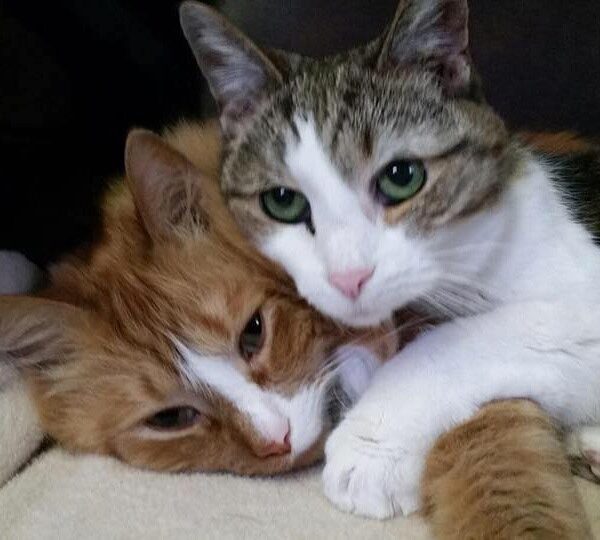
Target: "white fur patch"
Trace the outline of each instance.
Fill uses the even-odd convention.
[[[263,389],[245,377],[226,357],[212,356],[203,356],[179,342],[175,340],[177,348],[182,357],[181,368],[185,380],[195,386],[205,386],[224,397],[241,412],[247,415],[257,432],[267,441],[282,442],[289,430],[292,457],[299,455],[310,448],[322,434],[324,426],[326,391],[326,384],[320,384],[302,387],[291,398]]]
[[[327,155],[311,120],[304,120],[296,118],[299,140],[288,140],[285,159],[289,171],[310,203],[313,223],[317,234],[311,235],[305,227],[284,225],[264,240],[260,247],[265,254],[281,263],[293,277],[300,292],[306,299],[319,309],[346,323],[362,326],[375,324],[388,317],[389,311],[382,317],[383,310],[372,303],[368,290],[375,291],[381,274],[378,261],[381,238],[385,236],[384,226],[380,219],[367,217],[361,206],[360,197],[344,180]],[[329,274],[374,267],[373,277],[363,288],[361,296],[355,301],[349,299],[328,281]]]
[[[356,402],[360,396],[364,394],[376,370],[380,367],[381,363],[374,353],[366,347],[360,346],[343,346],[338,349],[337,355],[340,360],[339,378],[342,390],[352,403]]]
[[[309,200],[314,218],[324,224],[342,224],[346,222],[350,222],[362,213],[360,205],[355,194],[346,184],[325,152],[322,143],[317,135],[313,121],[296,118],[295,122],[299,136],[299,142],[288,142],[285,157],[285,163],[290,173],[298,183],[300,189]]]
[[[567,452],[569,456],[581,459],[589,466],[589,470],[596,479],[600,480],[600,426],[581,426],[569,433],[566,442]]]

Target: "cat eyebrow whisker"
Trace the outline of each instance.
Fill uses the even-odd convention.
[[[487,311],[494,305],[495,295],[487,293],[484,287],[479,287],[476,281],[450,274],[447,274],[440,279],[440,284],[438,288],[422,297],[422,301],[436,311],[452,319],[473,315]]]

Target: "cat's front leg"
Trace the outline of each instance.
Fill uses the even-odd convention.
[[[421,336],[375,373],[373,381],[362,398],[331,436],[326,446],[326,464],[323,475],[325,494],[340,508],[357,514],[379,518],[412,512],[419,507],[419,484],[426,454],[440,434],[471,417],[481,405],[495,399],[528,398],[536,401],[562,423],[571,425],[597,419],[600,409],[600,321],[580,302],[537,302],[508,305],[486,314],[445,324]]]
[[[331,435],[326,446],[326,463],[323,473],[323,483],[325,495],[338,507],[347,512],[373,518],[383,519],[398,515],[406,515],[419,509],[419,483],[427,451],[432,442],[404,437],[394,429],[394,425],[381,417],[393,411],[384,411],[385,407],[376,413],[370,414],[358,407],[361,417],[354,415],[347,417]]]
[[[475,404],[466,400],[453,401],[454,397],[444,393],[441,388],[430,387],[425,379],[422,388],[403,389],[402,380],[395,381],[396,371],[393,364],[411,360],[401,355],[391,361],[393,365],[380,369],[367,393],[348,414],[328,439],[326,447],[326,463],[323,473],[324,494],[337,506],[344,511],[372,518],[384,519],[397,515],[406,515],[418,510],[420,503],[420,480],[427,454],[438,435],[453,425],[469,418],[478,409]],[[438,407],[453,411],[451,422],[444,414],[437,415]],[[431,400],[437,400],[435,406]]]

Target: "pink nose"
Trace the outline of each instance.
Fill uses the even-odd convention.
[[[282,441],[269,441],[262,446],[256,449],[256,453],[258,457],[263,458],[272,456],[281,455],[287,454],[291,452],[290,435],[289,429]]]
[[[361,289],[365,283],[369,280],[373,273],[373,268],[364,268],[362,269],[357,269],[340,272],[332,272],[329,276],[329,282],[339,290],[346,296],[354,300],[359,296]]]

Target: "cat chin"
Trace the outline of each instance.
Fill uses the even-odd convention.
[[[392,312],[386,313],[387,314],[370,312],[357,311],[347,314],[349,315],[338,317],[339,321],[348,326],[355,328],[364,328],[376,326],[387,320],[392,316]]]
[[[332,302],[330,298],[324,295],[313,294],[309,291],[304,291],[300,290],[301,295],[308,299],[311,304],[314,308],[341,323],[354,328],[364,328],[376,326],[385,322],[393,315],[393,310],[385,311],[380,309],[374,310],[367,308],[364,304],[368,306],[368,302],[356,303],[347,301],[339,302]]]

